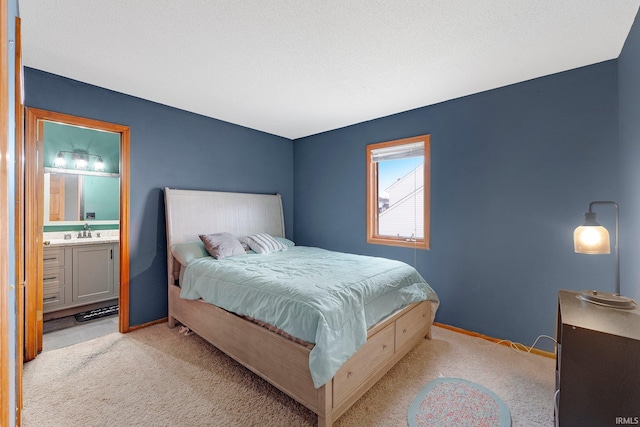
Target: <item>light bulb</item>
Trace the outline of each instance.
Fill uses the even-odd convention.
[[[593,227],[585,227],[585,229],[581,235],[580,238],[584,244],[590,246],[598,244],[601,240],[601,234],[596,231]]]
[[[74,162],[74,167],[77,169],[82,170],[87,169],[88,163],[86,159],[82,158],[76,158]]]
[[[59,152],[57,156],[54,159],[53,163],[53,167],[58,168],[62,168],[66,167],[66,160],[62,152]]]
[[[101,157],[98,157],[98,159],[93,165],[93,170],[99,172],[103,172],[105,169],[105,165]]]

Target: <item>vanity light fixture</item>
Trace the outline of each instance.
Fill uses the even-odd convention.
[[[80,170],[85,170],[89,169],[90,158],[94,157],[98,159],[91,166],[91,170],[98,172],[104,172],[106,168],[105,164],[101,156],[95,155],[82,150],[74,150],[73,152],[69,151],[60,151],[51,164],[55,168],[66,168],[68,164],[66,159],[65,154],[69,154],[72,160],[73,169]]]
[[[610,245],[610,238],[608,230],[596,222],[596,214],[592,210],[594,205],[610,205],[615,206],[615,293],[611,293],[592,290],[587,290],[580,293],[580,298],[588,302],[609,307],[628,309],[632,309],[636,307],[636,302],[632,299],[620,295],[620,284],[619,237],[618,225],[619,221],[619,209],[618,204],[612,201],[594,201],[589,204],[589,210],[585,215],[585,221],[583,225],[576,228],[574,232],[574,250],[576,253],[589,254],[608,254],[611,252]]]

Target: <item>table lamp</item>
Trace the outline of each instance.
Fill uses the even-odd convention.
[[[610,238],[609,233],[606,228],[597,223],[596,219],[596,215],[593,211],[593,205],[611,205],[615,207],[615,292],[611,293],[592,290],[582,291],[579,295],[581,299],[594,304],[610,307],[626,309],[632,309],[636,307],[636,302],[632,299],[620,295],[620,274],[619,251],[619,233],[618,229],[619,219],[619,208],[617,203],[610,201],[594,201],[589,204],[589,210],[585,215],[585,221],[583,225],[576,228],[574,232],[574,249],[576,253],[591,254],[610,254]]]

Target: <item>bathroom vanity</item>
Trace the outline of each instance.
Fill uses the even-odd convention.
[[[65,240],[61,239],[46,241],[43,251],[43,312],[46,313],[119,298],[119,246],[118,237],[107,237],[98,238]]]

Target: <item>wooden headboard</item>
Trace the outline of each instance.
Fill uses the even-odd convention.
[[[169,285],[173,284],[174,260],[170,248],[174,244],[198,240],[200,234],[227,232],[240,237],[255,233],[267,233],[273,236],[285,237],[284,219],[281,199],[280,195],[187,190],[165,188],[165,199],[168,269]]]

